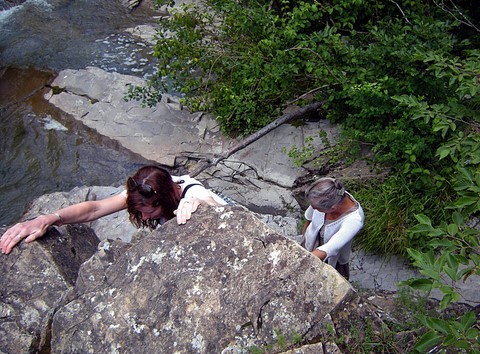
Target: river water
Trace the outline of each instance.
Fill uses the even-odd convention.
[[[85,127],[51,105],[42,98],[46,88],[60,70],[97,66],[109,71],[145,77],[153,72],[149,46],[123,31],[136,25],[152,23],[154,13],[144,6],[130,13],[116,0],[39,0],[15,1],[19,5],[11,7],[12,1],[0,0],[0,24],[0,223],[8,225],[16,221],[35,197],[55,191],[68,191],[77,186],[90,185],[119,185],[141,165],[148,162],[141,157],[134,155],[109,139],[101,136]]]

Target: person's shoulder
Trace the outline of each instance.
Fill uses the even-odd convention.
[[[344,220],[347,222],[359,222],[363,224],[365,217],[363,209],[360,204],[358,204],[356,209],[350,212],[346,215],[345,216]]]
[[[180,176],[172,176],[172,180],[177,183],[178,183],[185,185],[196,184],[200,184],[204,185],[201,182],[193,178],[189,175],[184,175]]]
[[[172,180],[176,183],[178,183],[182,181],[182,179],[183,181],[185,176],[180,176],[171,175]],[[186,176],[189,177],[187,174]]]

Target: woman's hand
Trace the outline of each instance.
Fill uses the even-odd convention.
[[[202,202],[200,199],[196,198],[184,198],[180,200],[177,210],[174,211],[174,213],[177,217],[177,223],[180,224],[185,224],[187,220],[191,218],[192,213],[194,213]]]
[[[18,223],[7,230],[0,238],[0,247],[1,253],[9,254],[16,245],[23,240],[27,243],[31,242],[44,235],[49,227],[56,221],[59,219],[54,215],[43,215],[31,220],[19,223]]]
[[[185,198],[181,199],[178,208],[173,213],[177,216],[177,224],[185,224],[187,220],[191,218],[192,213],[194,213],[197,209],[200,204],[212,206],[220,205],[211,197],[199,198],[194,197]]]
[[[323,262],[327,257],[327,253],[318,249],[316,249],[311,252],[311,253],[322,260]]]

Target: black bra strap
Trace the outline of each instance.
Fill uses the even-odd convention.
[[[193,184],[187,185],[184,189],[182,193],[181,198],[184,198],[188,189],[194,186],[200,185],[198,186],[203,186],[203,185],[199,183],[195,183]]]

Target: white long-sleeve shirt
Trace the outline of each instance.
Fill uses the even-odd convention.
[[[342,264],[348,263],[350,259],[351,249],[351,245],[354,237],[364,225],[364,213],[362,208],[358,202],[347,192],[348,197],[354,202],[357,207],[354,211],[350,212],[335,220],[325,222],[325,214],[316,210],[309,206],[305,212],[305,218],[311,222],[305,233],[305,248],[310,252],[314,250],[316,238],[321,228],[325,225],[323,236],[324,243],[317,248],[327,254],[326,262],[331,266],[335,267],[337,263]]]

